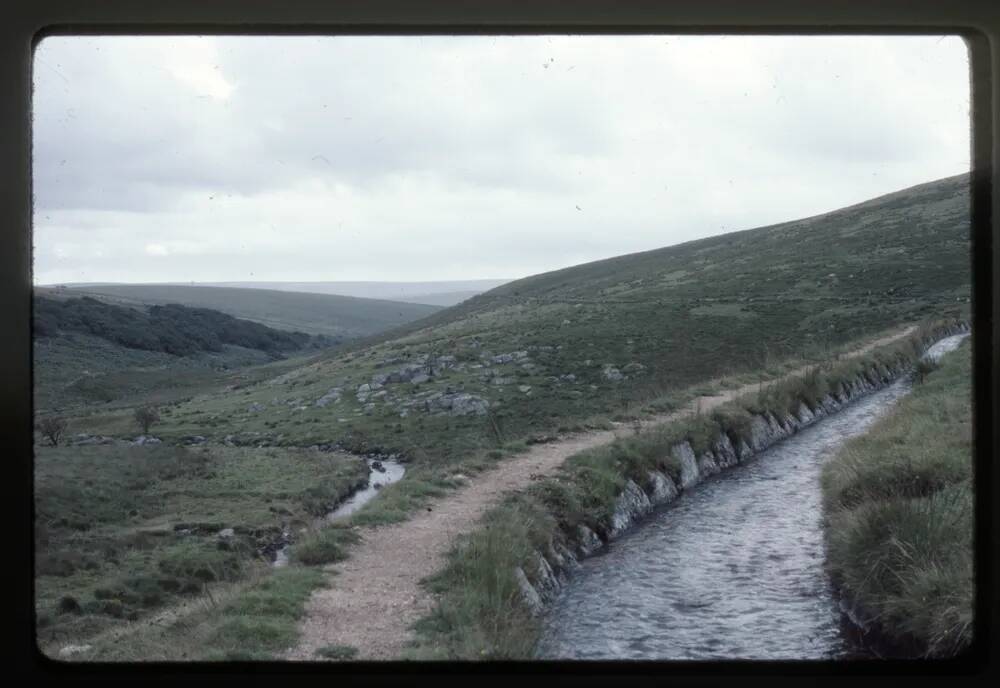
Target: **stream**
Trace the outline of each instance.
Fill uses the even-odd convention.
[[[841,659],[865,656],[842,629],[842,616],[824,565],[820,476],[823,462],[849,438],[863,433],[911,389],[911,376],[906,376],[765,450],[745,464],[719,474],[655,512],[634,529],[579,565],[565,589],[546,612],[536,656],[548,659],[665,659],[688,660],[752,659],[762,660]],[[924,358],[936,359],[957,347],[967,333],[946,337],[929,348]]]
[[[314,522],[316,528],[344,519],[355,512],[378,495],[380,489],[401,479],[406,471],[404,465],[394,460],[384,459],[379,461],[372,459],[366,459],[370,470],[368,486],[358,490],[332,510]],[[278,567],[287,565],[289,558],[289,543],[285,545],[276,551],[273,566]]]

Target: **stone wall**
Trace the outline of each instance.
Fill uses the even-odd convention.
[[[562,591],[578,562],[604,547],[608,541],[618,537],[656,508],[669,503],[707,478],[746,461],[775,444],[817,421],[840,410],[857,399],[887,386],[909,371],[912,365],[899,363],[888,367],[876,363],[856,377],[841,383],[836,393],[825,395],[813,409],[802,403],[796,413],[768,413],[752,416],[748,438],[735,446],[725,428],[712,444],[711,449],[698,456],[688,442],[673,445],[669,450],[681,467],[679,480],[675,481],[663,471],[650,471],[641,485],[632,479],[628,479],[616,499],[610,525],[603,536],[584,525],[551,541],[545,552],[535,550],[534,560],[516,569],[515,574],[520,586],[524,603],[536,615]],[[935,331],[935,339],[970,331],[967,323]]]

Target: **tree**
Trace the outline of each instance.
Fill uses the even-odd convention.
[[[59,441],[67,427],[67,421],[59,417],[48,417],[41,420],[37,426],[42,435],[51,442],[52,446],[58,446]]]
[[[135,420],[142,430],[143,434],[148,434],[149,429],[152,425],[160,420],[159,414],[156,408],[152,406],[143,406],[136,409],[134,415]]]

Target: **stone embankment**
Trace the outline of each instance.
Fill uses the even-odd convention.
[[[537,615],[555,598],[567,583],[572,569],[584,558],[593,554],[641,520],[657,507],[667,504],[709,477],[745,462],[768,448],[820,419],[835,413],[859,398],[889,385],[912,369],[909,364],[901,362],[887,366],[873,365],[855,378],[842,382],[836,393],[824,395],[813,408],[803,402],[794,413],[767,413],[752,416],[748,437],[735,441],[724,429],[707,450],[697,455],[689,442],[682,442],[672,446],[669,451],[681,468],[678,481],[663,471],[649,471],[643,481],[627,480],[617,497],[608,527],[599,533],[586,525],[577,526],[576,531],[551,540],[545,551],[535,550],[533,561],[515,570],[525,604]],[[969,326],[963,324],[941,329],[936,333],[941,337],[970,331]]]

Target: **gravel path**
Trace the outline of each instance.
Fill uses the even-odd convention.
[[[285,658],[292,660],[316,660],[315,650],[328,645],[348,645],[358,648],[358,660],[398,660],[412,637],[409,626],[434,609],[435,597],[423,588],[419,581],[443,568],[446,556],[460,535],[473,531],[482,515],[508,491],[522,489],[539,477],[553,475],[566,458],[584,449],[600,446],[634,431],[624,423],[613,430],[568,435],[550,443],[535,445],[526,453],[507,459],[466,485],[432,503],[430,510],[420,512],[406,522],[365,529],[362,542],[353,549],[348,560],[325,568],[332,573],[329,588],[316,590],[307,604],[298,645],[290,649]],[[757,389],[756,383],[714,395],[696,398],[685,408],[644,421],[644,427],[691,415],[699,408],[703,412]],[[853,357],[912,333],[914,326],[873,341],[848,355]],[[809,365],[784,374],[785,379],[807,371]]]

